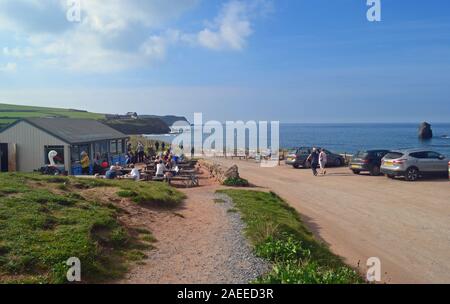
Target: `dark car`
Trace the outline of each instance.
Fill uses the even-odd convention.
[[[381,171],[380,172],[382,158],[391,151],[387,150],[369,150],[367,151],[360,151],[355,154],[350,162],[349,167],[355,174],[359,174],[362,172],[369,172],[371,176],[376,176],[380,175]]]
[[[286,165],[291,165],[295,168],[299,168],[301,167],[306,168],[310,168],[311,164],[307,160],[308,156],[312,153],[312,147],[299,147],[301,148],[294,149],[290,151],[285,161]],[[327,167],[331,166],[335,166],[339,167],[345,164],[345,160],[343,156],[331,152],[325,149],[325,153],[327,154]],[[320,150],[322,148],[316,148]]]

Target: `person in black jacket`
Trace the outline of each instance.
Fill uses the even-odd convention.
[[[318,175],[317,168],[319,164],[319,153],[316,148],[313,148],[311,154],[308,156],[307,161],[310,162],[312,171],[314,176],[316,176]]]

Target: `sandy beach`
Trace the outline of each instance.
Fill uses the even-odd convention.
[[[372,257],[380,258],[382,265],[382,282],[391,283],[450,283],[450,190],[449,183],[446,179],[427,180],[411,183],[400,180],[390,180],[384,177],[372,177],[367,175],[355,176],[346,168],[329,168],[327,176],[313,177],[310,170],[296,170],[289,166],[284,165],[274,168],[262,168],[253,161],[242,161],[226,159],[214,159],[225,165],[238,164],[241,176],[258,186],[273,190],[281,196],[301,214],[305,222],[318,238],[327,243],[333,252],[343,257],[348,264],[355,267],[360,266],[361,271],[365,272],[367,258]]]

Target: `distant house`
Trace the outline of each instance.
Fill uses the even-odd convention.
[[[130,118],[134,119],[138,119],[139,117],[137,113],[135,112],[129,112],[125,115],[128,116]]]
[[[0,144],[15,145],[15,150],[16,170],[22,172],[31,172],[44,166],[49,164],[48,153],[54,149],[59,155],[55,158],[56,164],[69,173],[73,173],[77,172],[79,165],[80,155],[83,151],[87,152],[92,162],[97,152],[101,157],[102,161],[115,162],[123,160],[126,152],[126,146],[128,137],[122,133],[96,120],[82,119],[54,118],[28,118],[15,122],[0,132]]]

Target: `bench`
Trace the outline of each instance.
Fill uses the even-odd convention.
[[[199,181],[197,176],[193,174],[189,175],[179,176],[175,176],[168,179],[169,184],[171,184],[172,181],[181,181],[186,187],[187,188],[191,187],[195,187],[199,186]]]

